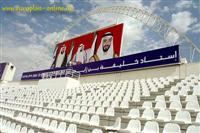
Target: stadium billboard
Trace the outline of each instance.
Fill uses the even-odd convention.
[[[122,34],[123,30],[123,24],[119,24],[105,28],[74,38],[71,39],[58,44],[57,45],[54,51],[53,62],[51,66],[52,69],[55,68],[77,65],[104,60],[113,58],[120,57],[121,51]]]
[[[3,76],[6,65],[6,63],[0,63],[0,80],[3,80]]]
[[[22,80],[34,80],[43,79],[42,75],[47,75],[46,78],[53,78],[66,77],[69,75],[67,70],[69,69],[74,70],[78,72],[82,75],[102,74],[107,73],[120,72],[125,71],[129,71],[139,69],[154,67],[171,65],[174,64],[179,64],[180,62],[179,49],[179,45],[174,45],[176,46],[172,46],[164,48],[149,51],[130,55],[117,58],[114,58],[100,61],[77,65],[60,68],[56,68],[38,71],[28,72],[23,73],[21,79]]]

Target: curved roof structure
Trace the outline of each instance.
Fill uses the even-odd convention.
[[[112,6],[110,7],[103,7],[97,8],[89,12],[85,15],[79,18],[66,28],[61,34],[58,38],[62,37],[64,39],[62,34],[65,34],[65,30],[69,30],[75,26],[81,21],[86,18],[92,15],[100,14],[105,13],[111,13],[124,15],[132,18],[137,20],[141,22],[145,25],[149,27],[151,29],[162,39],[168,43],[171,43],[171,45],[179,44],[180,45],[184,44],[188,45],[189,49],[191,54],[186,58],[191,62],[193,62],[193,59],[196,52],[198,57],[200,56],[200,50],[197,45],[193,42],[184,34],[179,33],[176,29],[176,28],[171,26],[170,23],[165,20],[159,16],[156,15],[148,12],[148,11],[134,7],[128,6]],[[180,55],[183,57],[184,57],[182,54]]]

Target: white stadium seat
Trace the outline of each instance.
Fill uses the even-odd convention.
[[[155,118],[154,113],[155,112],[151,109],[146,109],[143,111],[142,118],[149,120],[150,120]]]
[[[128,117],[133,118],[139,118],[140,116],[140,114],[139,109],[131,109],[129,112]]]
[[[152,102],[150,101],[145,101],[142,106],[142,108],[149,109],[147,108],[152,108]]]
[[[22,127],[21,131],[19,132],[23,133],[27,133],[27,127]]]
[[[110,116],[114,116],[115,115],[115,111],[114,108],[110,107],[108,107],[105,113],[105,115]]]
[[[165,96],[163,95],[159,95],[158,97],[157,95],[155,101],[165,101]]]
[[[165,125],[162,133],[181,133],[180,126],[178,124],[172,123],[169,123],[165,124]]]
[[[77,125],[75,124],[70,124],[67,129],[66,133],[77,133]]]
[[[144,130],[143,128],[142,133],[159,133],[159,126],[157,122],[153,121],[147,121],[144,126]]]
[[[191,117],[189,112],[187,111],[178,111],[176,114],[175,119],[176,121],[180,121],[186,123],[191,123]]]
[[[100,129],[93,129],[91,133],[102,133],[104,132]]]
[[[173,101],[181,103],[180,102],[180,96],[178,95],[174,95],[170,96],[170,97],[169,101],[172,102]]]
[[[56,130],[54,131],[59,132],[65,132],[66,131],[66,127],[67,127],[65,122],[60,122]]]
[[[190,125],[187,129],[186,133],[199,133],[200,131],[200,125],[196,126],[194,125]]]
[[[131,120],[130,120],[126,128],[125,129],[121,129],[118,131],[123,132],[134,132],[132,131],[136,132],[140,132],[141,130],[141,122],[139,120],[135,120],[133,119]]]
[[[19,133],[20,132],[22,127],[20,126],[22,125],[16,125],[15,130],[17,133]],[[7,125],[8,125],[8,124],[7,123]]]
[[[97,107],[96,115],[97,114],[104,114],[104,107]]]
[[[88,114],[84,114],[81,116],[80,123],[90,124],[89,123],[89,115]]]
[[[200,123],[200,112],[198,112],[196,117],[195,122]]]
[[[157,101],[155,107],[155,109],[160,109],[161,110],[166,109],[166,105],[165,101]]]
[[[119,130],[121,127],[121,119],[122,118],[118,117],[113,125],[109,126],[105,126],[105,129],[109,131],[110,130]]]
[[[187,94],[186,99],[185,101],[190,102],[188,101],[198,102],[198,99],[196,95],[188,95]]]
[[[170,121],[171,119],[171,112],[168,110],[160,110],[158,114],[157,119],[165,121]]]
[[[169,109],[176,110],[182,110],[182,106],[180,102],[174,101],[173,100],[170,104]]]
[[[50,129],[52,131],[56,130],[58,125],[58,122],[56,120],[52,120],[48,128],[48,131]]]
[[[80,121],[80,113],[76,113],[74,114],[73,115],[73,116],[71,120],[69,121],[76,122]]]
[[[29,129],[27,133],[34,133],[34,130],[33,129]]]
[[[66,121],[67,120],[71,120],[72,116],[72,112],[67,112],[65,116]]]
[[[91,119],[90,120],[90,125],[99,126],[100,122],[100,119],[98,115],[92,115]]]
[[[200,111],[200,107],[198,102],[190,101],[188,102],[187,103],[185,109],[190,110],[196,111]]]

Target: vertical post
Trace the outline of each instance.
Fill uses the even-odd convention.
[[[119,14],[117,14],[116,17],[116,24],[118,24],[119,18]]]
[[[191,64],[193,61],[195,50],[195,48],[193,48],[192,55],[190,61]]]

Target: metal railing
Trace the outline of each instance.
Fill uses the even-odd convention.
[[[41,74],[43,80],[44,79],[49,79],[56,78],[65,77],[69,77],[79,79],[80,77],[80,72],[75,71],[77,70],[70,69],[66,69],[64,70],[53,70],[46,72],[45,72]]]

